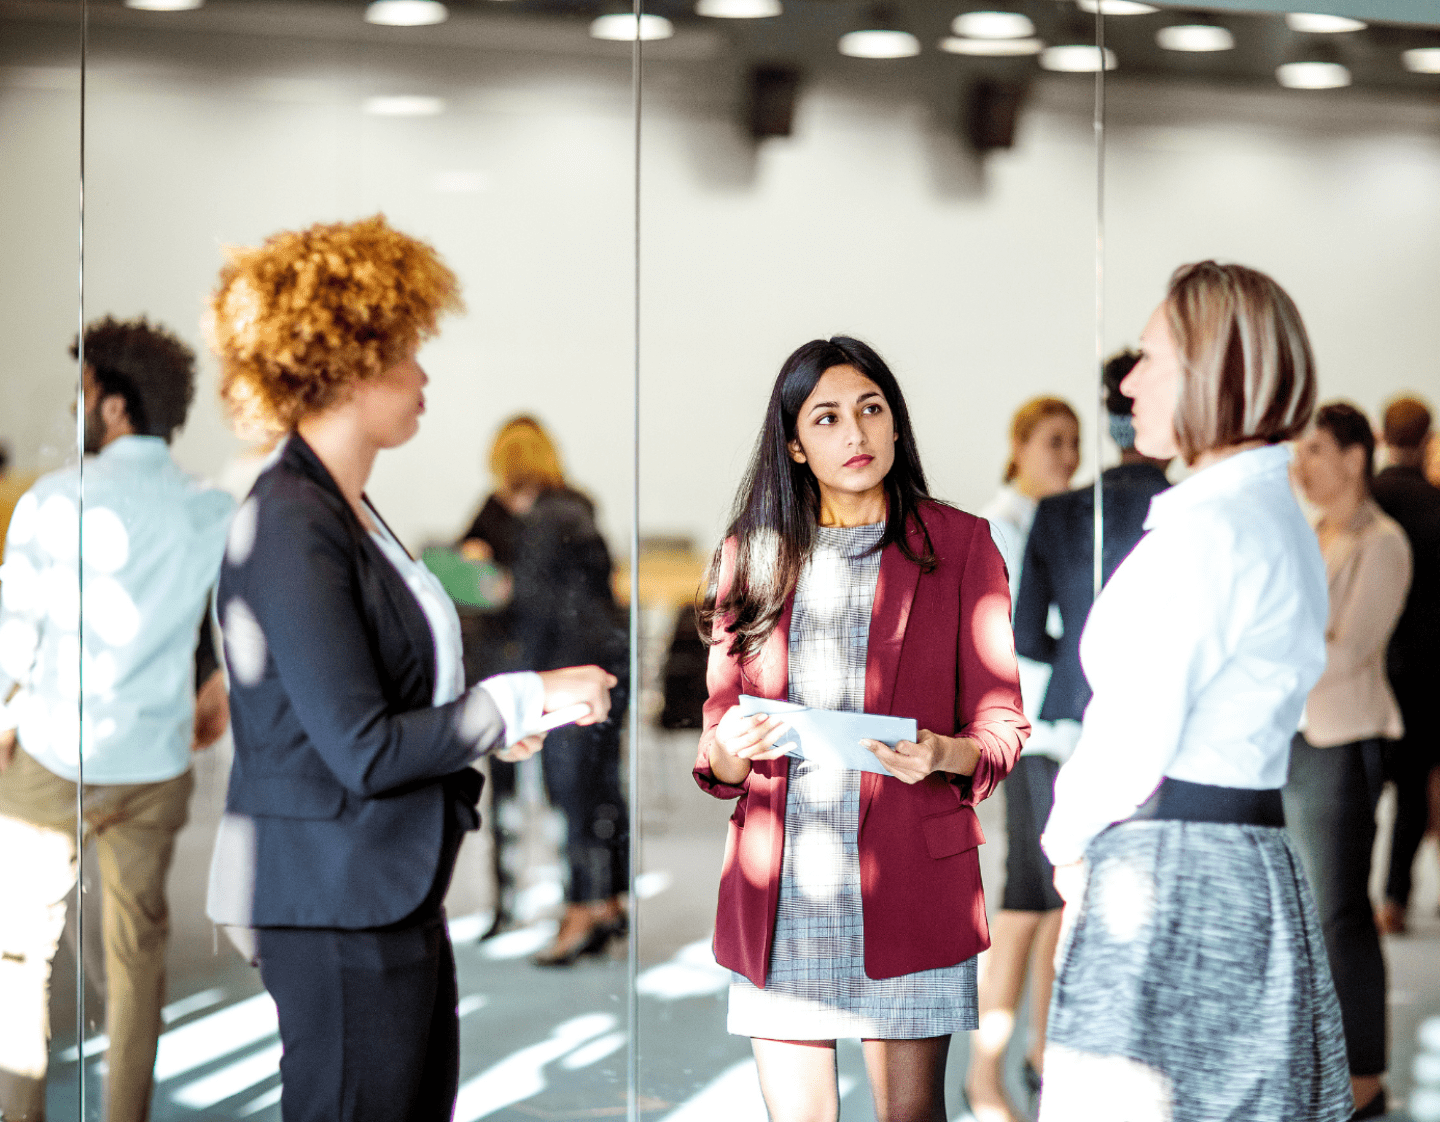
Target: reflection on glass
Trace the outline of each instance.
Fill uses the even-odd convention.
[[[615,453],[629,432],[631,139],[630,50],[590,38],[587,19],[504,8],[452,14],[442,26],[365,23],[361,10],[214,4],[182,13],[92,7],[89,45],[87,304],[92,320],[106,314],[164,325],[200,356],[196,397],[171,452],[180,469],[221,482],[241,501],[262,469],[272,441],[256,429],[233,435],[216,397],[217,369],[199,319],[227,245],[254,245],[273,230],[386,213],[395,225],[435,245],[458,273],[470,308],[420,358],[431,378],[423,438],[381,459],[368,493],[406,550],[449,578],[466,639],[521,600],[519,568],[473,565],[457,546],[481,496],[490,491],[489,440],[507,416],[534,413],[562,452],[577,511],[550,549],[569,560],[572,544],[599,559],[568,575],[543,569],[525,587],[548,611],[549,630],[594,632],[571,593],[576,585],[609,610],[606,661],[626,661],[609,589],[609,547],[629,533],[629,458]],[[538,761],[520,767],[506,823],[520,839],[503,853],[512,902],[503,922],[490,830],[466,836],[447,903],[460,985],[459,1116],[481,1118],[528,1099],[556,1111],[580,1100],[623,1110],[626,1043],[623,918],[613,908],[628,876],[623,867],[604,870],[605,938],[584,938],[586,953],[572,965],[540,970],[529,958],[554,943],[574,874],[562,816]],[[226,735],[185,773],[197,786],[171,860],[166,971],[150,1102],[151,1116],[279,1117],[280,1018],[256,971],[220,940],[204,911],[211,853],[227,793],[232,741]],[[16,462],[31,469],[51,416],[67,435],[66,391],[76,383],[62,353],[77,320],[73,304],[47,295],[50,270],[73,286],[73,146],[78,105],[62,123],[34,92],[53,59],[55,26],[41,11],[6,12],[4,106],[18,124],[32,174],[8,198],[24,201],[35,250],[28,285],[15,273],[13,308],[39,308],[13,354],[37,373],[60,366],[60,400],[14,397]],[[134,558],[136,537],[121,505],[95,501],[85,524],[87,634],[119,648],[149,642],[155,626],[143,601],[130,613],[105,590],[119,551],[114,512]],[[86,1116],[101,1117],[126,1042],[106,1031],[105,998],[120,971],[104,968],[103,926],[116,926],[96,878],[85,915],[89,978]],[[50,1116],[75,1117],[76,1051],[58,1032],[51,1059]],[[580,827],[623,849],[629,796],[612,786]],[[67,191],[38,192],[49,148],[70,142]],[[81,665],[87,689],[107,686],[107,650]],[[249,673],[241,611],[232,676]],[[55,987],[57,1030],[63,1029],[69,984]],[[265,604],[249,604],[257,635],[265,636]],[[604,750],[613,762],[623,748],[611,724]],[[508,642],[500,652],[515,669],[527,656]],[[563,733],[550,746],[582,759],[587,746],[565,748]],[[47,211],[64,201],[68,228]],[[115,694],[128,688],[117,659]],[[6,378],[7,402],[22,386]]]
[[[44,1110],[47,1077],[58,1100],[75,1103],[79,1084],[74,1054],[80,979],[75,951],[74,784],[64,805],[42,814],[29,781],[64,782],[29,756],[28,747],[73,777],[78,751],[78,515],[73,471],[79,455],[74,409],[80,369],[69,349],[80,319],[77,301],[81,12],[79,3],[56,3],[31,23],[0,14],[0,120],[8,156],[0,164],[0,188],[7,200],[0,226],[10,263],[0,287],[11,342],[9,366],[0,383],[0,541],[0,630],[0,847],[6,855],[0,873],[7,904],[0,912],[0,1114],[21,1118]],[[37,478],[68,465],[66,481],[49,492],[36,491]],[[59,721],[36,720],[63,698]],[[37,669],[46,681],[38,690],[31,683]],[[38,667],[35,655],[43,647],[48,664]],[[23,738],[14,728],[29,713]]]
[[[1408,394],[1433,403],[1440,391],[1426,311],[1440,294],[1426,261],[1440,246],[1434,201],[1440,197],[1440,148],[1434,137],[1434,79],[1409,64],[1409,52],[1434,49],[1431,30],[1328,16],[1186,11],[1105,22],[1105,40],[1120,64],[1106,80],[1106,347],[1133,346],[1171,271],[1184,262],[1213,258],[1258,266],[1284,286],[1297,303],[1314,347],[1321,422],[1299,444],[1297,482],[1316,522],[1331,578],[1330,665],[1310,697],[1305,734],[1292,745],[1285,814],[1319,907],[1330,968],[1344,1012],[1351,1096],[1355,1107],[1375,1117],[1403,1102],[1414,1119],[1440,1119],[1440,1090],[1427,1065],[1434,1050],[1427,1027],[1440,1012],[1433,924],[1417,920],[1436,900],[1435,859],[1420,857],[1406,907],[1395,902],[1394,866],[1411,875],[1406,822],[1426,813],[1417,773],[1379,769],[1380,751],[1364,739],[1396,735],[1380,696],[1392,690],[1404,710],[1408,688],[1399,663],[1383,688],[1387,616],[1401,592],[1394,575],[1370,585],[1362,577],[1386,566],[1384,541],[1360,502],[1336,527],[1333,506],[1366,489],[1360,479],[1327,491],[1313,453],[1315,444],[1349,445],[1356,466],[1391,400]],[[1423,454],[1384,449],[1375,465],[1419,481]],[[1338,623],[1337,606],[1345,604],[1348,618],[1367,620],[1367,653],[1355,645],[1359,633]],[[1233,43],[1233,50],[1194,52],[1192,37],[1201,35]],[[1409,923],[1407,939],[1377,938],[1372,908],[1389,931]],[[1424,706],[1411,701],[1404,728],[1426,728]],[[1416,759],[1405,741],[1392,741],[1391,760]],[[1340,721],[1334,703],[1338,673],[1346,674]],[[1106,541],[1113,515],[1106,486]],[[1331,843],[1347,837],[1343,862]],[[1326,787],[1344,772],[1353,782]]]
[[[1094,207],[1093,78],[1044,73],[1033,56],[1045,44],[1069,41],[1090,47],[1091,21],[1062,5],[1004,5],[1014,19],[956,21],[960,5],[903,4],[888,29],[848,23],[867,14],[808,5],[798,19],[789,4],[777,19],[749,24],[679,23],[671,51],[648,50],[644,78],[641,582],[644,670],[642,713],[658,724],[642,731],[641,877],[664,876],[669,887],[640,903],[641,1092],[681,1118],[765,1116],[751,1043],[725,1031],[730,975],[710,953],[730,806],[697,796],[687,777],[696,755],[706,659],[690,611],[710,552],[722,536],[775,371],[798,338],[852,334],[873,343],[902,379],[931,493],[976,513],[1001,487],[1011,449],[1010,419],[1020,405],[1043,394],[1082,406],[1092,400]],[[860,1044],[842,1039],[836,1054],[841,1117],[868,1117],[872,1095]],[[994,912],[1002,902],[1004,800],[987,799],[976,809],[991,844],[979,847],[982,878]],[[853,58],[841,54],[841,36],[856,30],[903,31],[915,37],[919,51],[910,58]],[[945,1094],[951,1116],[961,1116],[973,1041],[959,1032],[951,1043]],[[1080,458],[1072,422],[1065,439],[1071,459],[1042,493],[1067,486]],[[1027,1039],[1018,1031],[1010,1094],[1024,1104],[1019,1069]],[[783,63],[792,80],[771,79]]]

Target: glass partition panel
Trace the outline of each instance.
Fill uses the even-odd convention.
[[[1104,37],[1118,64],[1105,78],[1105,353],[1134,345],[1177,265],[1210,258],[1249,265],[1273,276],[1295,299],[1314,348],[1320,404],[1344,402],[1361,414],[1342,415],[1328,438],[1361,445],[1372,427],[1379,442],[1373,495],[1403,523],[1412,546],[1415,588],[1423,601],[1434,578],[1434,541],[1390,495],[1395,478],[1422,488],[1423,456],[1396,443],[1410,439],[1392,426],[1386,443],[1386,407],[1401,396],[1440,401],[1434,258],[1440,247],[1440,157],[1435,13],[1418,6],[1353,3],[1326,6],[1322,15],[1169,8],[1104,19]],[[1388,675],[1410,737],[1394,741],[1398,724],[1368,730],[1384,740],[1383,750],[1362,749],[1355,741],[1375,718],[1348,685],[1357,723],[1345,736],[1316,718],[1305,733],[1328,760],[1370,753],[1376,767],[1368,780],[1318,800],[1295,770],[1314,766],[1315,752],[1296,743],[1285,812],[1324,919],[1330,962],[1344,1007],[1352,1075],[1384,1077],[1394,1118],[1440,1119],[1440,1085],[1435,1076],[1440,979],[1436,969],[1436,858],[1429,839],[1414,856],[1427,814],[1425,776],[1434,759],[1414,738],[1429,722],[1404,669],[1413,621],[1397,630]],[[1340,582],[1337,550],[1352,527],[1333,537],[1337,492],[1301,452],[1296,450],[1296,490],[1317,522],[1331,574],[1331,666],[1355,641],[1334,613],[1344,597],[1353,618],[1379,619],[1398,607],[1401,590],[1384,580],[1364,592]],[[1325,857],[1325,837],[1345,837],[1348,854],[1370,849],[1369,896],[1382,932],[1380,952],[1366,942],[1371,923],[1359,866],[1341,870]],[[1394,615],[1373,632],[1361,660],[1383,658]],[[1361,1081],[1355,1095],[1368,1101],[1377,1084]]]
[[[1073,422],[1036,409],[1056,429],[1058,464],[1026,467],[1025,492],[1003,489],[1016,410],[1038,396],[1059,397],[1077,414],[1087,450],[1093,418],[1094,170],[1091,18],[1059,4],[1017,3],[1002,29],[962,18],[972,4],[891,4],[887,15],[851,4],[786,1],[782,4],[666,4],[671,36],[646,43],[643,73],[640,585],[641,665],[639,1025],[641,1107],[662,1117],[764,1118],[750,1040],[726,1031],[731,972],[711,954],[731,801],[710,799],[690,778],[700,733],[706,655],[690,613],[759,435],[772,385],[788,355],[807,340],[849,334],[882,354],[903,388],[930,493],[965,510],[1023,523],[1036,495],[1088,480],[1089,453],[1075,454]],[[1003,797],[978,807],[985,836],[979,859],[992,915],[1000,910],[1005,848]],[[868,1118],[872,1104],[858,1045],[842,1040],[837,1058],[843,1118]],[[947,1082],[950,1117],[962,1111],[969,1038],[959,1032],[951,1047]],[[1024,1101],[1022,1033],[1004,1067],[1015,1101]]]
[[[78,747],[74,694],[78,448],[74,415],[79,366],[70,351],[79,320],[82,51],[82,5],[77,2],[0,5],[0,128],[5,154],[0,163],[0,239],[9,262],[0,283],[0,303],[9,344],[0,383],[0,537],[5,543],[0,578],[0,697],[4,715],[0,735],[0,878],[6,902],[0,922],[0,1116],[37,1117],[44,1110],[48,1080],[52,1104],[72,1104],[51,1116],[64,1118],[78,1098],[77,1011],[94,997],[81,993],[72,859],[75,845],[74,787],[41,764],[73,769]]]
[[[317,1009],[338,1018],[319,1035],[337,1048],[367,1016],[402,1017],[403,979],[393,972],[365,997],[339,955],[296,944],[321,928],[368,931],[381,950],[434,915],[451,842],[465,827],[474,780],[456,777],[470,723],[436,737],[417,712],[497,673],[599,662],[622,677],[607,726],[550,732],[546,754],[516,764],[484,760],[483,826],[464,835],[444,904],[459,982],[459,1118],[626,1110],[628,794],[621,783],[628,626],[611,584],[628,551],[631,516],[633,114],[630,46],[592,37],[588,15],[572,5],[392,3],[219,3],[166,12],[95,3],[89,13],[86,322],[113,315],[157,357],[138,393],[152,433],[176,349],[135,327],[140,316],[196,354],[195,398],[169,446],[133,437],[102,447],[86,483],[87,513],[145,546],[168,591],[160,598],[86,536],[87,579],[116,597],[94,595],[95,665],[127,658],[120,620],[156,648],[198,688],[196,738],[213,734],[207,637],[226,654],[232,728],[192,755],[188,689],[165,737],[133,750],[162,758],[148,775],[107,773],[100,782],[155,784],[156,819],[135,860],[163,882],[169,917],[128,914],[128,870],[99,826],[96,887],[87,899],[92,991],[109,997],[109,1020],[92,1005],[87,1118],[145,1062],[122,1058],[116,1023],[141,1005],[135,979],[164,959],[150,1117],[280,1118],[280,1029]],[[447,314],[416,354],[428,382],[400,360],[429,309],[443,305],[443,281],[413,245],[348,227],[269,254],[291,296],[271,299],[258,258],[240,266],[214,332],[238,385],[228,416],[204,320],[224,263],[273,234],[374,217],[432,246],[457,277],[465,310]],[[387,1021],[385,1049],[352,1069],[382,1084],[427,1058],[443,1070],[444,1045],[422,1019]],[[328,442],[323,432],[379,384],[396,391],[385,417]],[[288,1038],[287,1086],[329,1065]],[[125,697],[119,680],[108,695],[88,692],[99,774],[105,706]],[[348,455],[380,447],[372,475],[350,473]],[[227,543],[213,528],[217,508],[238,511]],[[280,442],[246,408],[267,399]],[[203,600],[224,552],[223,576],[212,614]],[[242,917],[261,926],[257,971]],[[178,468],[218,490],[199,494],[172,474]],[[465,719],[495,712],[469,692]],[[263,339],[254,353],[235,341],[252,329]],[[210,917],[229,920],[241,954]]]

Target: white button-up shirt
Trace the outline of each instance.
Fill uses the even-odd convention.
[[[0,706],[0,728],[17,727],[23,749],[56,775],[73,781],[78,775],[83,691],[84,777],[86,783],[117,784],[156,782],[175,777],[189,768],[194,714],[194,659],[199,626],[218,571],[234,501],[227,493],[206,486],[179,470],[162,438],[125,435],[85,462],[83,532],[79,507],[80,471],[72,467],[42,477],[17,505],[10,524],[0,582],[0,701],[20,686],[9,705]],[[84,643],[79,639],[82,572]]]
[[[1167,776],[1194,783],[1251,789],[1279,789],[1286,781],[1290,747],[1309,691],[1325,666],[1326,573],[1316,538],[1294,498],[1288,479],[1289,449],[1275,446],[1242,452],[1205,468],[1152,499],[1144,537],[1117,570],[1092,609],[1081,642],[1081,662],[1094,691],[1076,751],[1057,778],[1054,806],[1041,845],[1056,866],[1079,860],[1093,838],[1111,824],[1128,818]]]

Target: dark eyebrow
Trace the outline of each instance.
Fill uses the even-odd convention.
[[[829,402],[818,402],[811,408],[810,413],[818,409],[835,409],[839,407],[839,403],[831,401]],[[868,391],[860,395],[856,400],[857,404],[871,398],[884,396],[878,391]]]

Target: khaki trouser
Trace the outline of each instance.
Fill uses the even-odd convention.
[[[165,956],[170,922],[164,890],[177,833],[186,821],[193,777],[189,771],[169,781],[130,785],[85,785],[83,798],[86,838],[95,841],[102,890],[108,1048],[107,1122],[144,1122],[148,1117],[165,984]],[[0,1116],[7,1122],[42,1122],[49,1040],[49,986],[51,965],[64,925],[65,898],[76,881],[76,784],[55,775],[18,748],[12,765],[0,774]]]

